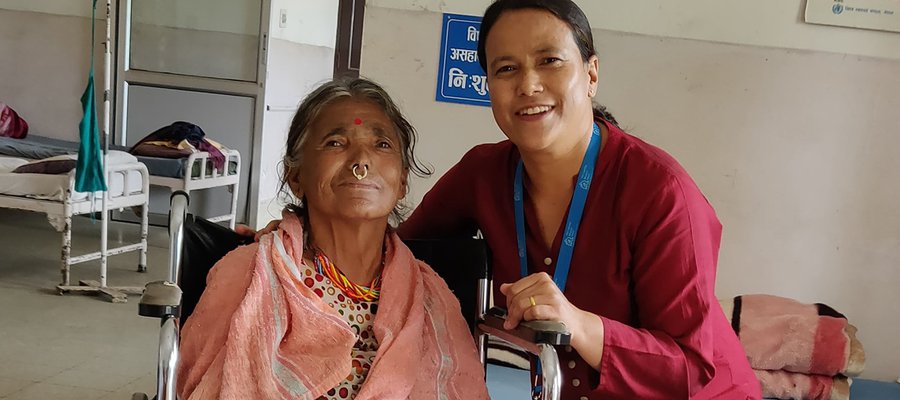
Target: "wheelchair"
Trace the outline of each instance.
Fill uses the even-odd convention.
[[[475,338],[482,364],[486,369],[488,336],[494,337],[539,357],[542,380],[541,400],[559,400],[562,378],[556,347],[570,345],[570,334],[562,323],[550,321],[533,321],[521,323],[515,330],[504,330],[505,310],[487,307],[491,285],[490,253],[483,239],[477,238],[434,240],[405,240],[415,257],[426,262],[442,277],[459,300],[462,312]],[[220,258],[238,246],[252,242],[252,238],[246,238],[225,227],[188,214],[189,195],[182,191],[175,191],[170,198],[169,228],[170,246],[168,280],[147,283],[139,305],[139,315],[158,318],[162,321],[159,338],[157,400],[176,400],[176,373],[179,357],[179,328],[191,314],[205,287],[206,274]],[[132,400],[149,399],[146,393],[134,393]]]

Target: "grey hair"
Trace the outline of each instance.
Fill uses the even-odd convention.
[[[289,131],[283,161],[283,171],[280,181],[280,190],[284,192],[288,179],[301,164],[302,149],[307,140],[310,126],[330,104],[340,99],[351,98],[368,100],[378,105],[393,124],[400,141],[402,167],[420,177],[427,177],[433,174],[432,168],[419,161],[415,155],[415,146],[417,139],[417,132],[404,116],[396,104],[385,90],[379,84],[364,78],[341,77],[324,83],[304,98],[293,118]],[[408,208],[404,203],[397,203],[391,215],[397,224],[401,220]],[[302,203],[304,199],[299,199],[301,203],[288,205],[288,209],[305,216],[305,207]]]

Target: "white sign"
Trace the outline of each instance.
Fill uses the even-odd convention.
[[[889,31],[900,32],[900,0],[807,0],[805,16],[805,22],[810,23]]]

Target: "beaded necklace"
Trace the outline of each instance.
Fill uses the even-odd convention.
[[[329,278],[333,284],[347,296],[358,301],[372,302],[379,299],[382,280],[380,271],[378,274],[368,286],[359,285],[350,281],[323,252],[316,248],[313,249],[314,254],[313,258],[317,272]],[[384,263],[384,253],[382,256],[382,271]]]

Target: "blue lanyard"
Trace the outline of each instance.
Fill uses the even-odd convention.
[[[588,192],[591,184],[596,163],[601,146],[600,127],[595,123],[589,144],[583,159],[575,189],[571,201],[562,241],[553,278],[560,291],[564,292],[572,255]],[[520,158],[516,169],[514,184],[514,198],[516,230],[521,271],[521,276],[526,277],[528,273],[523,196],[523,163]]]
[[[580,225],[588,192],[591,184],[596,163],[601,148],[600,129],[595,122],[589,144],[583,159],[575,189],[571,201],[560,250],[557,260],[557,265],[553,277],[555,283],[563,293],[564,292],[578,230]],[[527,254],[525,236],[525,229],[523,191],[523,163],[520,158],[516,169],[514,184],[514,202],[518,249],[522,277],[528,276]],[[535,400],[539,398],[543,387],[536,380],[533,386],[532,396]],[[541,375],[540,361],[538,362],[535,376],[537,380]]]

